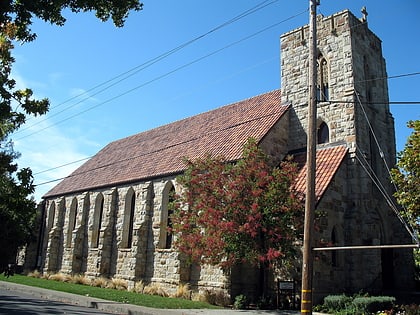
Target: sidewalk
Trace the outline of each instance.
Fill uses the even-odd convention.
[[[109,301],[96,298],[40,288],[23,285],[0,281],[0,289],[16,292],[21,292],[38,298],[57,301],[70,304],[93,308],[110,313],[129,315],[226,315],[224,314],[233,315],[294,315],[301,313],[298,311],[262,310],[238,310],[222,309],[218,310],[202,309],[157,309],[133,305]],[[312,313],[315,314],[321,315],[321,313]]]

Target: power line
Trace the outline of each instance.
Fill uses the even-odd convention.
[[[355,85],[361,83],[365,83],[374,81],[385,80],[394,79],[412,76],[416,76],[420,75],[420,72],[412,72],[410,73],[401,74],[390,76],[388,76],[376,78],[354,81],[353,85]],[[334,85],[334,88],[341,87],[342,87],[348,84],[346,83],[342,83]],[[295,91],[298,92],[306,91],[308,90],[307,86]],[[406,104],[404,103],[410,104],[410,102],[396,102],[399,104]],[[380,102],[380,104],[384,104],[386,102]],[[414,102],[414,104],[420,103],[418,102]],[[340,102],[342,101],[334,101],[336,102]],[[389,102],[390,105],[393,102]],[[343,103],[345,103],[345,102],[341,102]]]
[[[34,174],[35,175],[48,172],[57,169],[73,164],[75,164],[84,160],[87,160],[94,156],[90,156],[88,157],[74,161],[54,167],[40,171]],[[416,105],[420,104],[420,101],[416,102],[416,101],[412,102],[402,101],[393,101],[391,102],[387,102],[387,104],[405,104]],[[355,104],[359,102],[357,101],[346,101],[334,100],[330,100],[327,102],[332,103]],[[385,102],[369,102],[369,104],[385,104]],[[400,75],[392,76],[395,78],[408,76],[403,74],[404,75]],[[53,182],[56,181],[63,179],[64,178],[61,178],[57,180],[53,180]],[[47,183],[43,183],[41,184],[45,184]]]
[[[94,156],[89,156],[91,157],[88,157],[77,160],[60,165],[46,170],[40,171],[36,173],[32,174],[34,175],[37,175],[54,170],[67,166],[81,162],[89,159],[93,157]]]
[[[366,173],[371,179],[374,184],[382,195],[389,206],[403,225],[412,238],[415,243],[419,245],[420,243],[418,238],[415,233],[413,228],[406,222],[399,212],[397,207],[393,201],[375,173],[372,169],[370,165],[366,160],[363,153],[357,147],[357,151],[361,152],[361,156],[363,157],[364,163],[360,158],[356,151],[355,157]]]
[[[420,101],[394,101],[384,102],[386,101],[380,102],[375,102],[369,101],[368,104],[375,105],[381,105],[385,104],[396,105],[419,105],[420,103]],[[335,103],[352,104],[356,104],[359,102],[357,101],[347,101],[333,100],[329,100],[325,102],[331,103]]]
[[[91,88],[86,91],[67,100],[53,107],[57,108],[84,95],[88,95],[87,97],[82,99],[68,107],[56,113],[50,115],[37,123],[38,124],[52,117],[54,117],[70,109],[94,96],[95,96],[103,92],[142,71],[173,54],[199,40],[239,20],[264,8],[278,1],[279,0],[265,0],[259,4],[245,11],[231,19],[202,34],[162,54],[147,61],[124,72]],[[16,134],[32,127],[36,124],[30,126],[22,128],[15,132]],[[106,86],[93,94],[88,93],[95,90],[103,86]]]
[[[100,165],[82,172],[77,173],[73,173],[65,177],[44,182],[34,185],[39,186],[59,181],[64,179],[82,175],[93,171],[114,165],[148,155],[162,151],[200,139],[210,134],[215,133],[226,130],[249,123],[250,122],[258,120],[264,118],[279,114],[282,111],[276,111],[269,114],[266,114],[259,116],[227,126],[223,128],[213,130],[213,131],[197,135],[196,136],[173,144],[169,146],[166,146],[162,148],[152,150],[147,152],[143,152],[139,154],[134,156],[130,156],[126,158],[117,160],[109,163]],[[127,148],[130,146],[126,146],[123,148]],[[53,169],[59,168],[58,166]]]
[[[356,152],[355,156],[366,172],[378,189],[383,196],[390,207],[392,209],[411,236],[416,243],[419,244],[419,240],[413,231],[414,230],[404,219],[399,212],[397,207],[390,196],[373,169],[371,167],[370,163],[368,163],[364,155],[362,154],[365,164],[362,163]],[[354,91],[359,105],[362,110],[363,114],[376,145],[379,151],[380,156],[391,179],[392,179],[392,175],[383,151],[371,123],[364,106],[360,98],[360,94],[355,89]],[[356,149],[361,152],[361,150],[356,145]],[[398,190],[395,184],[394,185],[394,189]],[[369,168],[369,170],[366,169]]]
[[[290,20],[308,11],[306,9],[305,11],[289,17],[281,21],[268,26],[263,29],[229,44],[212,52],[198,58],[174,69],[161,75],[154,78],[126,91],[104,101],[98,104],[77,113],[48,126],[26,135],[16,139],[16,140],[20,140],[41,132],[52,127],[60,124],[85,113],[98,107],[106,104],[112,101],[150,84],[166,77],[189,66],[218,53],[233,46],[245,41],[258,35],[266,31]]]

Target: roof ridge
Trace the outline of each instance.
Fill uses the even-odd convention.
[[[176,124],[191,119],[196,119],[201,116],[213,112],[224,109],[231,106],[237,105],[241,103],[248,102],[253,99],[256,99],[265,95],[268,95],[275,92],[280,92],[281,94],[281,89],[275,89],[265,92],[234,102],[229,103],[209,110],[199,113],[166,123],[146,130],[135,133],[119,139],[114,140],[109,143],[105,147],[113,143],[134,137],[138,136],[140,134],[151,132],[161,129],[170,125]]]
[[[110,185],[153,177],[169,173],[179,172],[186,169],[182,159],[186,157],[193,159],[208,154],[220,155],[229,160],[236,160],[242,153],[243,145],[248,137],[253,137],[259,140],[269,132],[274,124],[282,117],[290,106],[281,104],[281,91],[277,89],[208,111],[129,136],[109,143],[96,154],[48,192],[44,197],[48,197]]]

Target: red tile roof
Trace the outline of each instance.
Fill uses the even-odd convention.
[[[316,156],[316,169],[315,190],[316,200],[318,202],[328,187],[333,177],[336,173],[344,158],[348,150],[346,146],[342,145],[338,145],[336,146],[317,149]],[[295,187],[297,191],[303,194],[306,192],[306,176],[307,172],[306,157],[306,152],[293,155],[294,161],[301,165],[299,173],[296,180]]]
[[[88,190],[100,187],[111,187],[122,183],[138,181],[182,172],[185,168],[183,161],[184,156],[192,159],[203,157],[208,154],[222,156],[230,161],[236,160],[241,157],[243,146],[250,136],[260,141],[287,110],[288,106],[281,105],[281,93],[279,89],[270,92],[169,124],[110,143],[84,164],[49,191],[44,197],[50,197]]]

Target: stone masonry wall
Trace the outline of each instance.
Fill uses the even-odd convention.
[[[391,166],[395,161],[395,143],[393,119],[389,111],[387,81],[374,79],[386,77],[386,70],[381,51],[381,42],[367,27],[366,23],[356,18],[348,11],[343,11],[326,18],[321,16],[317,18],[319,56],[324,58],[327,64],[328,98],[318,102],[318,122],[328,124],[330,142],[322,146],[341,144],[349,147],[349,153],[318,205],[318,209],[326,214],[319,221],[318,240],[348,245],[364,245],[407,242],[409,239],[361,164],[364,159],[381,180],[387,178],[385,167],[380,163],[382,153]],[[176,251],[166,244],[167,205],[170,190],[180,191],[174,175],[154,179],[51,198],[45,201],[45,228],[43,237],[41,262],[44,272],[82,273],[90,277],[113,277],[127,279],[131,288],[136,280],[158,284],[173,293],[180,283],[188,282],[195,290],[218,289],[228,292],[230,283],[239,291],[244,288],[251,293],[256,280],[252,277],[230,281],[218,267],[187,265]],[[277,163],[291,150],[303,149],[306,145],[308,78],[308,27],[306,26],[281,35],[282,103],[290,103],[291,107],[260,143],[261,147]],[[348,251],[336,254],[322,253],[315,267],[315,288],[318,297],[327,292],[370,288],[379,289],[387,279],[381,276],[385,271],[393,273],[392,284],[398,286],[411,286],[412,266],[410,250],[372,251]],[[381,149],[376,148],[376,142],[380,143]],[[130,222],[131,210],[135,214]],[[392,191],[388,184],[385,189]]]
[[[169,293],[174,293],[181,283],[191,282],[193,288],[199,291],[207,289],[222,289],[227,290],[225,277],[220,269],[212,266],[201,266],[197,269],[185,264],[174,249],[163,249],[159,243],[161,239],[161,230],[164,222],[161,222],[162,215],[165,188],[169,185],[176,187],[175,177],[169,177],[150,182],[142,182],[134,184],[100,190],[48,200],[46,204],[55,211],[46,211],[46,222],[51,226],[49,232],[45,232],[44,239],[46,250],[43,259],[43,272],[61,272],[69,274],[75,274],[82,273],[91,278],[101,277],[120,278],[127,280],[131,288],[135,281],[143,281],[147,283],[156,283],[162,287]],[[133,237],[131,246],[124,246],[123,241],[127,217],[125,210],[133,192],[135,196],[133,231]],[[94,245],[93,238],[94,234],[95,210],[98,204],[97,198],[102,201],[103,209],[98,244]],[[75,210],[77,219],[73,230],[68,228],[72,223],[71,215]],[[71,241],[67,242],[69,236]]]
[[[349,245],[407,244],[410,239],[390,209],[384,196],[373,182],[371,175],[376,175],[388,194],[392,195],[392,187],[387,170],[395,164],[395,138],[393,118],[389,110],[385,62],[382,53],[381,41],[369,28],[365,19],[357,19],[353,14],[346,10],[325,18],[320,15],[317,19],[317,33],[318,61],[325,60],[328,86],[328,97],[320,99],[317,105],[317,123],[325,122],[329,129],[329,143],[342,142],[349,148],[349,154],[345,162],[346,172],[342,174],[343,198],[339,207],[333,203],[328,206],[328,217],[333,216],[337,208],[346,215],[340,217],[344,244]],[[309,28],[306,26],[281,35],[282,96],[291,103],[290,120],[289,149],[293,150],[306,147],[307,113],[309,78],[308,79]],[[373,250],[357,251],[346,256],[344,272],[348,275],[345,282],[345,288],[355,290],[369,288],[375,290],[383,286],[402,287],[399,278],[408,279],[412,274],[412,270],[402,270],[400,265],[405,264],[412,266],[410,259],[410,250],[385,251]],[[319,266],[321,270],[317,271],[325,283],[331,285],[333,279],[337,284],[344,285],[341,280],[325,274],[332,268]],[[384,267],[393,283],[386,284],[377,271]],[[331,239],[331,231],[334,226],[329,219],[326,240]]]

